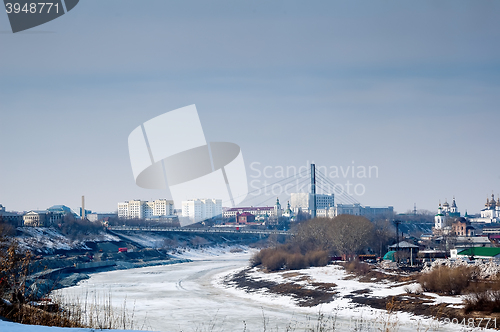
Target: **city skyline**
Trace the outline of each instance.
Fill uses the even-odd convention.
[[[84,194],[87,208],[94,211],[114,211],[117,202],[133,199],[170,199],[165,191],[142,189],[135,185],[127,149],[128,134],[143,122],[171,110],[196,103],[207,142],[234,142],[242,149],[251,191],[251,181],[278,181],[279,175],[272,180],[263,175],[264,168],[301,167],[313,162],[330,170],[337,166],[340,177],[331,180],[343,184],[348,180],[365,188],[364,195],[353,195],[361,204],[371,206],[391,205],[399,213],[416,208],[436,211],[438,202],[456,197],[460,212],[479,213],[487,196],[500,194],[500,175],[496,167],[500,159],[495,150],[499,139],[494,126],[500,122],[498,107],[500,85],[499,4],[493,1],[422,1],[418,3],[394,3],[363,1],[357,3],[288,1],[237,3],[227,1],[176,3],[150,1],[147,6],[137,6],[137,1],[109,1],[98,4],[94,1],[79,2],[77,10],[29,31],[12,34],[6,15],[0,15],[0,39],[4,47],[0,67],[0,101],[2,156],[0,163],[0,203],[9,210],[43,209],[59,203],[77,209]],[[361,177],[345,171],[349,166],[377,167],[377,176]],[[250,197],[240,205],[256,205],[264,199]],[[274,196],[270,195],[266,204],[272,207]]]

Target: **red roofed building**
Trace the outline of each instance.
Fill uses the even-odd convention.
[[[253,223],[255,220],[255,216],[252,214],[248,212],[244,212],[242,213],[237,215],[237,222],[238,224],[242,224]]]

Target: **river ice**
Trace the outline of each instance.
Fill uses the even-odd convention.
[[[102,302],[110,298],[116,312],[122,312],[125,306],[128,318],[133,319],[135,329],[141,329],[157,331],[243,331],[247,332],[262,331],[305,331],[318,324],[318,315],[320,311],[325,317],[322,322],[328,326],[337,325],[336,331],[353,331],[361,323],[366,331],[379,331],[386,322],[398,322],[398,326],[392,331],[415,331],[420,330],[459,331],[461,326],[429,325],[433,320],[417,318],[405,313],[398,313],[387,316],[383,311],[367,308],[337,311],[328,306],[329,313],[320,306],[312,308],[303,308],[295,306],[290,298],[281,296],[270,296],[258,293],[246,294],[242,291],[223,287],[217,281],[224,275],[247,265],[250,253],[211,253],[188,252],[183,256],[195,259],[193,262],[163,266],[158,266],[93,274],[90,279],[82,281],[76,286],[60,290],[55,293],[70,301],[75,299]]]

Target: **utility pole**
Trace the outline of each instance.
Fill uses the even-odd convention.
[[[315,164],[311,164],[311,192],[313,203],[311,214],[311,217],[314,218],[316,217],[316,185],[315,168]]]
[[[396,254],[397,260],[399,263],[399,256],[398,258],[399,248],[399,224],[402,222],[399,220],[395,220],[396,228],[396,236],[397,234],[396,241],[397,241],[396,246]]]

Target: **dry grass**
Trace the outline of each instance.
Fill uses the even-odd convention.
[[[133,328],[133,316],[128,313],[125,305],[118,311],[111,306],[111,298],[95,298],[92,303],[87,299],[83,301],[74,301],[69,305],[62,298],[46,299],[40,299],[30,289],[27,284],[27,279],[31,272],[31,254],[27,252],[22,252],[16,242],[6,238],[0,238],[0,316],[12,321],[23,324],[65,327],[86,327],[100,329]]]
[[[297,270],[307,268],[313,266],[324,266],[328,264],[329,260],[328,254],[324,251],[310,251],[303,254],[300,251],[288,246],[282,246],[277,248],[270,248],[264,249],[253,255],[250,261],[252,266],[257,266],[262,265],[269,271],[276,271],[284,269]]]
[[[81,323],[75,312],[68,310],[61,310],[57,305],[53,306],[58,309],[56,312],[51,312],[46,309],[48,308],[39,308],[33,305],[20,303],[13,304],[7,303],[2,301],[0,305],[0,315],[5,318],[12,321],[23,324],[38,325],[65,327],[87,327]]]
[[[345,268],[347,272],[352,273],[358,276],[364,276],[371,272],[371,268],[368,264],[361,262],[358,260],[353,260],[352,262],[345,264]]]
[[[457,295],[462,294],[467,290],[476,274],[475,267],[463,266],[452,268],[445,266],[441,266],[436,269],[428,273],[423,274],[417,279],[424,291],[437,292],[435,293],[450,295]]]
[[[493,280],[482,280],[471,284],[466,291],[467,294],[464,299],[465,304],[464,309],[465,313],[469,313],[473,311],[479,311],[491,313],[496,313],[500,312],[500,279]]]

